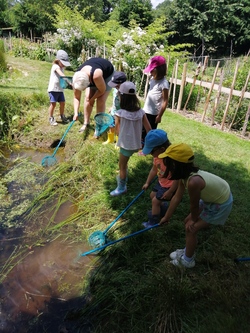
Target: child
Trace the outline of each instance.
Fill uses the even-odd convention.
[[[151,77],[149,84],[149,89],[144,106],[143,108],[145,112],[152,129],[156,129],[158,124],[161,123],[161,119],[166,109],[168,103],[169,83],[165,78],[167,69],[166,65],[166,61],[164,57],[160,56],[156,56],[151,58],[148,66],[144,69],[144,73],[150,73]],[[143,143],[146,135],[145,129],[143,129],[142,136],[142,141]]]
[[[169,147],[171,143],[168,139],[166,132],[160,129],[154,129],[149,131],[145,138],[145,142],[143,150],[143,155],[151,154],[153,157],[153,165],[148,175],[146,182],[143,186],[142,189],[146,190],[157,174],[158,176],[158,181],[151,191],[150,196],[152,203],[152,210],[149,215],[149,221],[143,223],[144,227],[148,227],[153,225],[159,223],[160,217],[164,216],[166,211],[167,207],[166,201],[170,201],[176,190],[179,182],[173,180],[169,180],[170,176],[167,178],[163,177],[165,173],[166,169],[162,159],[158,158],[158,155],[162,153]]]
[[[233,198],[228,183],[221,178],[213,174],[201,170],[193,164],[194,158],[193,150],[186,144],[183,143],[179,144],[170,145],[162,155],[161,153],[158,157],[163,159],[166,169],[165,178],[171,173],[171,179],[178,180],[178,187],[176,192],[171,201],[165,216],[161,219],[160,224],[168,223],[176,208],[183,196],[185,189],[187,189],[190,200],[190,214],[184,219],[186,235],[186,247],[175,251],[170,254],[171,263],[176,266],[183,266],[189,268],[195,267],[195,261],[194,256],[197,243],[197,234],[201,229],[205,229],[212,225],[224,225],[225,222],[232,209]]]
[[[48,91],[50,100],[49,113],[49,121],[52,126],[58,125],[57,124],[57,123],[53,116],[57,101],[59,103],[60,107],[60,113],[61,119],[63,123],[68,123],[68,120],[64,114],[65,104],[65,97],[63,92],[63,88],[60,87],[60,77],[64,76],[64,68],[70,66],[72,66],[71,65],[68,58],[68,54],[63,50],[59,50],[57,53],[56,58],[52,66],[51,71],[49,83],[48,87]]]
[[[108,83],[109,86],[113,88],[113,102],[110,112],[114,119],[114,124],[115,122],[115,115],[116,111],[120,109],[120,101],[118,93],[119,88],[121,84],[127,80],[127,78],[124,72],[116,71],[113,76],[111,80]],[[110,143],[114,143],[115,139],[115,128],[116,127],[112,126],[109,131],[108,134],[108,140],[103,143],[104,144]]]
[[[117,196],[126,193],[127,189],[126,185],[127,179],[127,166],[129,158],[136,152],[141,148],[141,136],[142,126],[144,126],[147,132],[151,129],[150,125],[145,114],[144,110],[142,110],[140,106],[140,102],[136,95],[136,88],[134,83],[128,81],[121,84],[119,89],[120,105],[121,109],[116,112],[115,117],[115,122],[116,134],[118,135],[118,139],[117,146],[120,147],[119,162],[119,175],[117,178],[117,188],[110,193],[111,196]]]

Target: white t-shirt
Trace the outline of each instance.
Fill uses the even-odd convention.
[[[143,124],[142,120],[145,113],[143,109],[140,109],[137,111],[130,112],[123,109],[121,109],[116,112],[115,116],[120,117],[120,128],[117,146],[123,148],[127,150],[137,150],[141,149],[142,144],[141,143],[141,136]]]
[[[169,90],[169,82],[164,78],[160,80],[155,80],[152,78],[149,83],[149,90],[146,99],[143,109],[144,109],[145,113],[153,115],[158,115],[158,114],[160,110],[163,98],[162,93],[163,90],[165,89]]]
[[[57,64],[53,64],[51,70],[50,78],[48,88],[48,92],[63,92],[63,88],[61,88],[59,83],[60,75],[57,74],[56,70],[59,69],[63,72],[63,68],[60,68],[61,67]]]

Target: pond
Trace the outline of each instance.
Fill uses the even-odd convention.
[[[5,333],[62,332],[60,333],[72,332],[70,323],[63,320],[69,310],[82,307],[86,301],[81,296],[83,292],[82,287],[84,278],[93,265],[91,256],[81,257],[81,253],[89,249],[87,243],[73,241],[60,233],[40,244],[36,238],[37,232],[36,228],[40,228],[39,222],[30,224],[30,220],[24,218],[14,226],[7,228],[1,224],[0,233],[0,254],[1,276],[0,332]],[[14,168],[11,162],[17,159],[21,161],[28,158],[34,163],[40,163],[43,157],[49,154],[29,149],[17,149],[13,152],[4,151],[5,158],[7,157],[6,169],[4,171],[5,176]],[[25,183],[20,185],[15,178],[8,185],[8,195],[12,195],[13,202],[11,207],[13,211],[23,199],[27,200],[27,194],[25,190]],[[71,215],[75,209],[71,202],[64,202],[56,213],[55,219],[57,223],[61,222]],[[42,219],[49,220],[51,212],[44,211]],[[6,220],[6,211],[0,210],[2,223]],[[18,167],[18,174],[22,173],[20,169],[21,162]],[[34,195],[33,191],[29,190],[29,196]],[[18,217],[14,217],[15,222],[18,222]],[[90,327],[85,327],[87,333]],[[22,165],[26,169],[26,164]]]

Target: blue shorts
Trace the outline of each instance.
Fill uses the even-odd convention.
[[[170,189],[168,188],[162,187],[159,182],[159,180],[152,189],[153,192],[156,192],[156,198],[159,200],[165,202],[163,201],[168,201],[164,199],[161,199],[161,198],[166,191]]]
[[[123,148],[120,148],[120,153],[125,156],[127,157],[131,157],[134,153],[138,152],[138,150],[127,150]]]
[[[50,92],[49,93],[50,102],[65,102],[65,97],[63,92],[52,92],[54,91]]]
[[[200,208],[202,208],[202,211],[200,215],[200,218],[204,221],[210,224],[219,225],[224,225],[232,209],[233,199],[233,197],[231,193],[229,197],[229,198],[225,203],[221,204],[210,203],[206,203],[201,200],[200,201]]]
[[[109,86],[108,83],[112,78],[113,76],[113,72],[112,75],[111,75],[106,79],[104,80],[106,84],[106,91],[111,91],[112,89],[113,88]],[[94,86],[93,86],[88,87],[92,90],[97,91],[98,89]]]

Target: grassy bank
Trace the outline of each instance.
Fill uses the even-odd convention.
[[[92,259],[97,268],[90,271],[82,288],[83,294],[88,296],[86,307],[70,313],[70,318],[81,320],[76,327],[73,319],[72,326],[75,332],[84,332],[86,322],[92,322],[92,333],[120,332],[139,333],[175,333],[179,332],[192,333],[248,333],[250,313],[250,274],[248,262],[234,263],[236,257],[250,256],[249,242],[250,232],[248,225],[250,214],[249,202],[250,196],[250,162],[249,158],[250,142],[228,133],[215,129],[167,110],[159,127],[167,131],[170,141],[174,143],[185,142],[191,145],[195,152],[196,164],[205,170],[213,172],[229,181],[234,198],[234,208],[224,227],[214,227],[200,234],[196,257],[197,266],[189,270],[181,270],[169,264],[169,255],[174,249],[184,247],[185,237],[183,221],[188,212],[188,198],[186,194],[174,215],[169,225],[153,230],[110,247]],[[141,190],[151,166],[152,160],[151,156],[142,157],[135,154],[129,162],[128,194],[111,199],[109,192],[115,188],[118,165],[118,153],[113,145],[101,145],[105,137],[98,140],[92,139],[93,129],[84,135],[77,133],[80,126],[78,121],[66,137],[65,160],[51,169],[38,168],[41,177],[48,180],[30,206],[25,217],[40,225],[36,235],[42,240],[60,233],[75,241],[86,240],[90,234],[96,230],[104,230]],[[30,109],[25,115],[35,114],[30,132],[20,132],[18,139],[30,146],[37,142],[49,144],[55,139],[60,137],[65,130],[65,126],[50,127],[47,122],[47,105],[43,104],[40,110]],[[147,219],[147,212],[151,207],[148,190],[124,215],[108,234],[112,240],[143,228],[140,224]],[[69,218],[59,222],[55,221],[55,213],[64,201],[70,201],[76,208]],[[37,79],[44,76],[43,85],[38,91],[46,93],[46,87],[49,75],[50,64],[41,63],[42,76],[37,73]],[[67,91],[67,112],[72,113],[72,91]],[[44,209],[51,209],[51,221],[42,221]],[[15,86],[15,80],[10,84]]]

